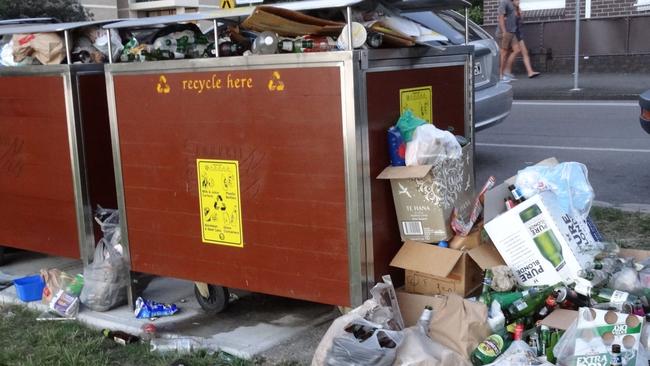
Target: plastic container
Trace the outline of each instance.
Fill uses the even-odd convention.
[[[19,298],[24,302],[29,302],[34,301],[41,300],[44,287],[45,283],[40,275],[33,275],[26,277],[20,278],[13,281],[16,288],[16,292]]]

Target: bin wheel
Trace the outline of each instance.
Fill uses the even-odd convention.
[[[206,313],[215,315],[225,310],[228,305],[230,296],[228,289],[225,287],[209,284],[206,283],[209,295],[208,297],[204,297],[199,289],[199,285],[195,283],[194,288],[195,296],[200,306]]]

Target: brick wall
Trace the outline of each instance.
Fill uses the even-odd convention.
[[[649,15],[650,11],[638,11],[634,5],[637,0],[591,0],[591,18],[620,17],[639,15]],[[576,0],[566,0],[565,9],[556,9],[529,11],[524,13],[525,21],[545,21],[575,19],[575,10]],[[497,24],[497,8],[500,0],[484,0],[484,25],[493,25]],[[580,5],[582,17],[584,17],[585,7],[585,0],[580,0]]]

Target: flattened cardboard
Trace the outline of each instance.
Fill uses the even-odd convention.
[[[392,192],[400,234],[402,241],[413,240],[428,243],[432,243],[451,239],[454,233],[451,227],[451,213],[455,206],[458,210],[461,217],[468,217],[474,197],[473,150],[472,144],[468,144],[462,148],[462,155],[460,159],[445,159],[440,163],[433,166],[393,167],[387,167],[377,178],[390,180]]]
[[[578,311],[573,310],[561,309],[556,309],[543,319],[541,320],[541,324],[547,326],[551,328],[563,330],[567,330],[578,317]]]

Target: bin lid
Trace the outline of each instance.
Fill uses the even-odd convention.
[[[85,21],[79,22],[57,23],[29,24],[30,25],[22,24],[16,24],[13,26],[0,27],[0,35],[28,33],[43,33],[58,32],[76,29],[94,25],[100,25],[116,21],[114,20],[101,20],[99,21]]]
[[[0,20],[0,26],[13,25],[21,24],[22,25],[26,24],[43,23],[58,23],[59,21],[54,18],[45,17],[42,17],[38,18],[24,18],[14,19]]]

